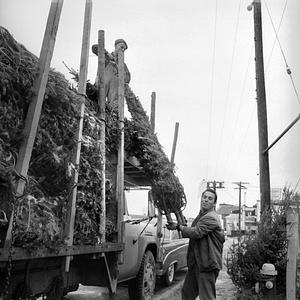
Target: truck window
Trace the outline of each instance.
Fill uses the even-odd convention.
[[[141,189],[126,189],[125,192],[125,197],[127,212],[126,210],[127,215],[134,217],[147,217],[148,215],[148,193],[150,189],[151,188],[143,188]]]

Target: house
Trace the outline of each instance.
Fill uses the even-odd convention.
[[[235,205],[228,204],[222,203],[224,204],[219,204],[219,206],[217,210],[217,214],[218,214],[221,220],[222,227],[225,231],[227,226],[226,217],[229,216],[234,211],[238,211],[239,207]]]
[[[217,212],[221,220],[222,226],[225,231],[227,235],[237,235],[241,229],[242,234],[248,233],[252,233],[257,231],[257,224],[259,220],[260,215],[259,210],[260,212],[260,207],[259,203],[251,207],[243,205],[239,211],[239,206],[224,203],[219,205]]]

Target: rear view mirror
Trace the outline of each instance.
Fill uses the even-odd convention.
[[[149,191],[148,194],[148,216],[150,217],[154,217],[156,216],[155,212],[155,208],[153,198],[151,191]]]

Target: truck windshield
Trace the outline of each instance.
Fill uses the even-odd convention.
[[[134,189],[130,188],[132,189],[126,189],[125,192],[126,214],[129,215],[133,217],[147,217],[148,215],[148,194],[150,190],[150,188],[144,188]]]

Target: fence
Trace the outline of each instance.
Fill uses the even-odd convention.
[[[300,274],[300,267],[298,267],[297,261],[299,261],[299,207],[295,208],[291,207],[287,210],[287,218],[286,216],[287,226],[286,228],[287,232],[288,247],[287,256],[286,280],[286,299],[291,300],[296,300],[297,288],[297,282],[299,282],[298,278]]]

